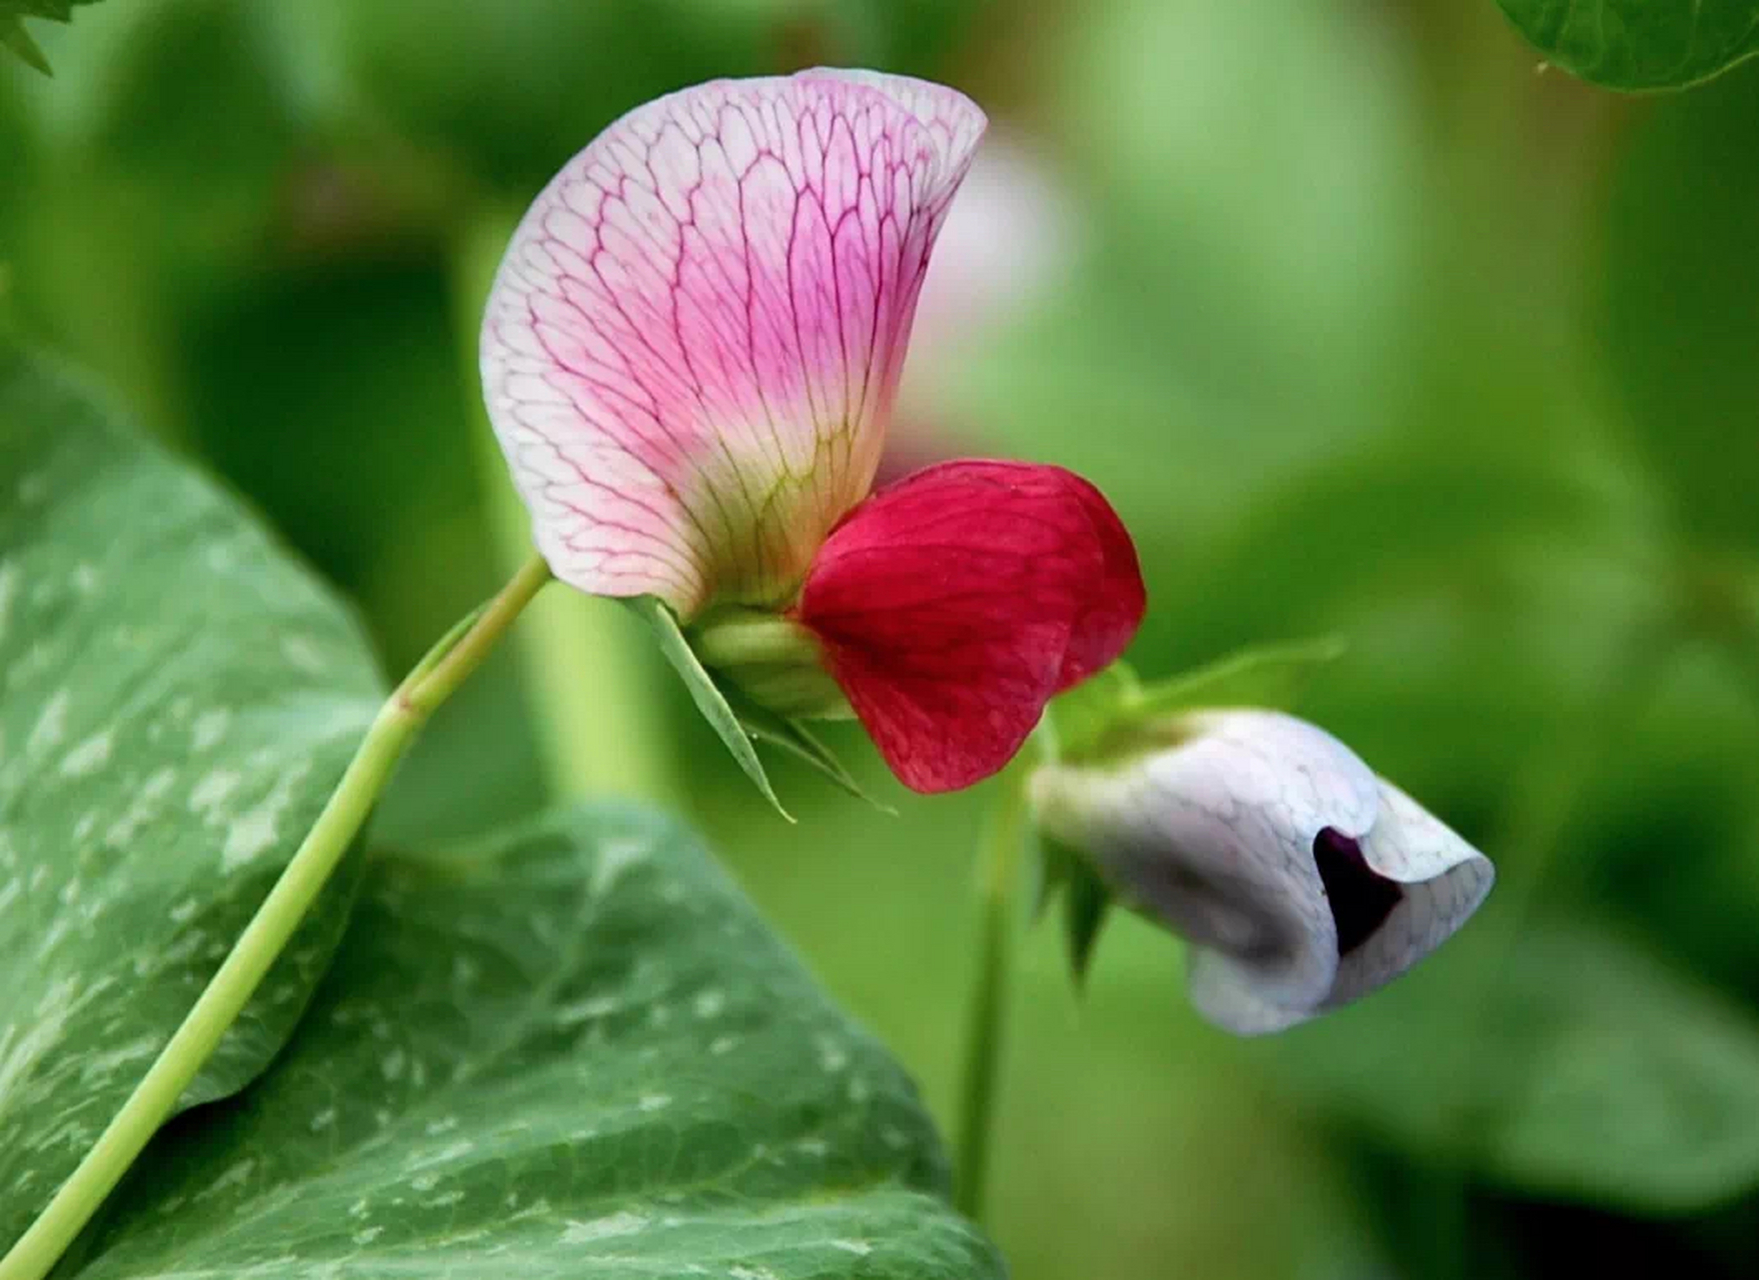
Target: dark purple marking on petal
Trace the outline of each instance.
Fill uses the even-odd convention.
[[[1313,854],[1336,928],[1339,957],[1347,956],[1371,938],[1404,897],[1403,888],[1397,882],[1380,875],[1367,865],[1357,839],[1346,836],[1329,826],[1320,831],[1314,842]]]

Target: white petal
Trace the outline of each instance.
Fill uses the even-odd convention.
[[[1340,1005],[1390,982],[1452,935],[1483,901],[1493,885],[1494,869],[1485,856],[1399,789],[1381,780],[1381,813],[1372,830],[1359,841],[1364,859],[1373,871],[1404,886],[1404,897],[1368,941],[1340,961],[1336,982],[1325,1007]]]
[[[1298,1019],[1321,1004],[1333,987],[1338,967],[1337,934],[1312,853],[1313,841],[1326,826],[1354,836],[1372,828],[1379,805],[1379,787],[1371,771],[1341,743],[1316,727],[1274,711],[1238,710],[1201,713],[1181,721],[1178,744],[1112,772],[1067,767],[1041,770],[1033,785],[1040,820],[1052,834],[1092,856],[1130,904],[1166,923],[1192,942],[1191,998],[1209,1018],[1242,1034],[1270,1030]]]

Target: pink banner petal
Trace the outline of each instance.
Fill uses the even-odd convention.
[[[533,521],[534,539],[559,578],[593,595],[658,595],[687,620],[712,600],[773,605],[791,596],[825,535],[869,490],[917,299],[936,234],[986,122],[978,107],[952,89],[878,73],[817,70],[786,78],[715,82],[679,92],[630,112],[574,158],[539,196],[513,238],[490,296],[482,337],[482,373],[489,414]]]
[[[1009,761],[1036,725],[1048,699],[1075,679],[1114,660],[1133,636],[1142,611],[1142,583],[1120,567],[1135,564],[1135,553],[1108,505],[1090,484],[1057,467],[963,460],[931,467],[873,496],[832,533],[814,563],[794,612],[822,641],[828,666],[889,765],[905,785],[924,793],[958,789],[990,776]]]

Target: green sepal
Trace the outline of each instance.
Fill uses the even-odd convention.
[[[816,770],[844,791],[889,815],[896,815],[895,809],[868,794],[831,750],[799,720],[790,719],[761,707],[734,689],[727,689],[724,694],[748,737],[787,752]]]
[[[1247,647],[1196,669],[1141,688],[1130,708],[1138,716],[1158,718],[1170,713],[1208,706],[1248,706],[1287,711],[1295,707],[1317,669],[1337,659],[1348,647],[1342,637],[1334,635]]]
[[[641,596],[624,602],[650,626],[659,642],[661,651],[683,680],[697,708],[727,747],[741,768],[780,815],[792,824],[795,820],[781,804],[755,749],[753,737],[724,693],[701,663],[685,636],[672,610],[655,596]]]
[[[1042,919],[1061,890],[1068,884],[1076,866],[1080,861],[1080,856],[1068,847],[1052,839],[1034,824],[1032,833],[1036,856],[1033,861],[1037,874],[1030,919],[1035,923]]]
[[[1038,857],[1039,878],[1033,906],[1033,920],[1040,920],[1060,893],[1062,898],[1062,924],[1066,951],[1075,988],[1082,991],[1099,934],[1115,900],[1114,893],[1088,859],[1078,851],[1039,830],[1035,832]]]
[[[1118,662],[1052,701],[1045,716],[1056,761],[1078,763],[1134,750],[1172,715],[1202,707],[1248,706],[1287,711],[1296,704],[1316,669],[1342,655],[1346,646],[1340,637],[1331,636],[1250,647],[1168,679],[1144,684],[1126,664]]]
[[[51,67],[43,53],[24,26],[22,18],[14,16],[0,18],[0,45],[10,50],[29,66],[45,75],[52,75]]]
[[[1064,896],[1064,936],[1074,984],[1078,993],[1083,991],[1092,956],[1105,921],[1115,901],[1113,891],[1086,859],[1075,858]]]
[[[1056,760],[1077,760],[1088,755],[1121,724],[1131,723],[1130,714],[1141,694],[1140,680],[1126,662],[1118,661],[1053,699],[1047,707],[1039,738],[1045,741],[1046,753]]]

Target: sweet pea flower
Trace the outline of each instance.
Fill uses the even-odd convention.
[[[631,111],[572,159],[539,196],[514,234],[490,295],[482,336],[482,373],[489,415],[533,522],[534,540],[556,577],[591,595],[657,598],[676,616],[700,661],[758,703],[789,717],[857,715],[899,779],[919,792],[962,788],[996,771],[1019,749],[1052,696],[1114,660],[1137,630],[1145,602],[1134,546],[1095,487],[1061,468],[999,461],[943,462],[869,496],[931,248],[986,124],[982,111],[954,89],[866,71],[815,70],[784,78],[719,81],[683,90]]]
[[[1111,764],[1044,766],[1030,782],[1036,817],[1044,830],[1087,857],[1125,904],[1186,937],[1190,945],[1189,990],[1197,1010],[1225,1029],[1247,1036],[1280,1030],[1351,1001],[1392,980],[1450,936],[1482,902],[1493,884],[1493,867],[1485,857],[1402,792],[1376,775],[1342,743],[1314,725],[1270,710],[1234,709],[1194,712],[1161,728],[1160,743]]]

